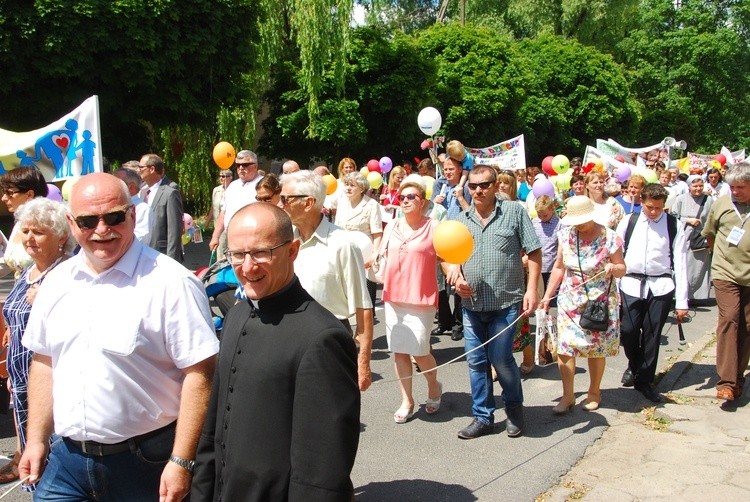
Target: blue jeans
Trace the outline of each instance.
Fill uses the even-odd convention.
[[[75,445],[57,435],[53,435],[50,448],[49,461],[34,493],[34,501],[141,501],[158,500],[160,479],[170,455],[174,441],[174,427],[165,432],[141,442],[135,451],[99,457],[85,454]]]
[[[494,421],[495,401],[493,393],[493,384],[490,364],[495,367],[502,390],[502,396],[507,410],[522,406],[523,400],[520,372],[513,355],[513,344],[515,329],[511,328],[484,347],[467,355],[473,404],[472,411],[474,417],[487,424],[493,425]],[[465,344],[466,352],[479,346],[504,329],[519,316],[520,306],[516,305],[499,311],[485,312],[475,312],[463,308],[463,319]]]

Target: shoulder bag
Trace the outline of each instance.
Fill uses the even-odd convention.
[[[584,280],[583,284],[586,294],[587,301],[581,316],[579,324],[581,328],[588,330],[601,332],[607,330],[608,326],[608,298],[612,283],[612,277],[610,280],[607,292],[604,296],[604,300],[593,300],[589,299],[588,291],[582,269],[580,251],[580,238],[576,230],[577,246],[577,256],[579,263],[580,272]]]
[[[701,233],[704,227],[703,223],[699,223],[697,226],[693,227],[693,230],[690,235],[688,242],[690,249],[694,251],[698,250],[707,249],[709,246],[706,238]],[[697,214],[695,218],[699,219],[707,199],[709,196],[704,194]]]
[[[386,227],[386,232],[384,232],[383,240],[380,250],[372,264],[368,273],[368,279],[373,282],[380,284],[384,284],[384,277],[386,266],[388,243],[393,230],[398,223],[398,220],[394,220],[393,226]]]

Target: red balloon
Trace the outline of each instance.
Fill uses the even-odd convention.
[[[721,154],[718,154],[714,156],[713,159],[717,161],[723,166],[726,164],[727,160],[725,155]]]
[[[587,174],[592,171],[596,164],[592,162],[588,162],[583,168],[584,175],[585,174]]]
[[[625,158],[621,155],[620,156],[619,154],[615,156],[614,159],[620,162],[625,162]]]
[[[548,156],[543,159],[542,164],[542,170],[547,174],[551,176],[554,176],[558,174],[553,170],[552,165],[553,156]]]
[[[371,172],[376,172],[380,173],[381,171],[380,162],[376,159],[371,159],[367,164],[367,169]]]

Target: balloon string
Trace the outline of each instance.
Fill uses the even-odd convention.
[[[436,371],[453,363],[463,358],[472,352],[484,347],[497,338],[520,321],[524,316],[523,312],[512,322],[505,328],[489,339],[485,342],[446,362],[433,368],[427,370],[421,371],[421,374]],[[604,270],[592,276],[587,280],[569,289],[565,294],[568,294],[582,287],[605,273]],[[403,380],[412,379],[417,376],[413,374],[405,377],[383,380],[372,382],[373,385],[378,384],[397,382]],[[560,297],[564,293],[561,293],[549,299],[549,301]]]
[[[18,487],[23,483],[28,480],[31,476],[31,474],[24,478],[19,481],[8,489],[1,495],[0,494],[0,499],[4,498],[12,491]]]

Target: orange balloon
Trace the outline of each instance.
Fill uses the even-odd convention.
[[[213,158],[216,164],[222,169],[227,169],[231,168],[234,162],[236,155],[234,147],[228,142],[223,141],[216,144],[213,150]]]
[[[463,264],[469,259],[473,251],[474,245],[474,240],[468,228],[463,224],[457,221],[449,220],[439,224],[434,233],[433,242],[434,247],[438,255],[445,261],[452,264]]]
[[[323,180],[326,184],[327,188],[327,195],[331,195],[332,194],[336,191],[337,185],[337,181],[335,177],[331,174],[330,174],[323,176]]]

